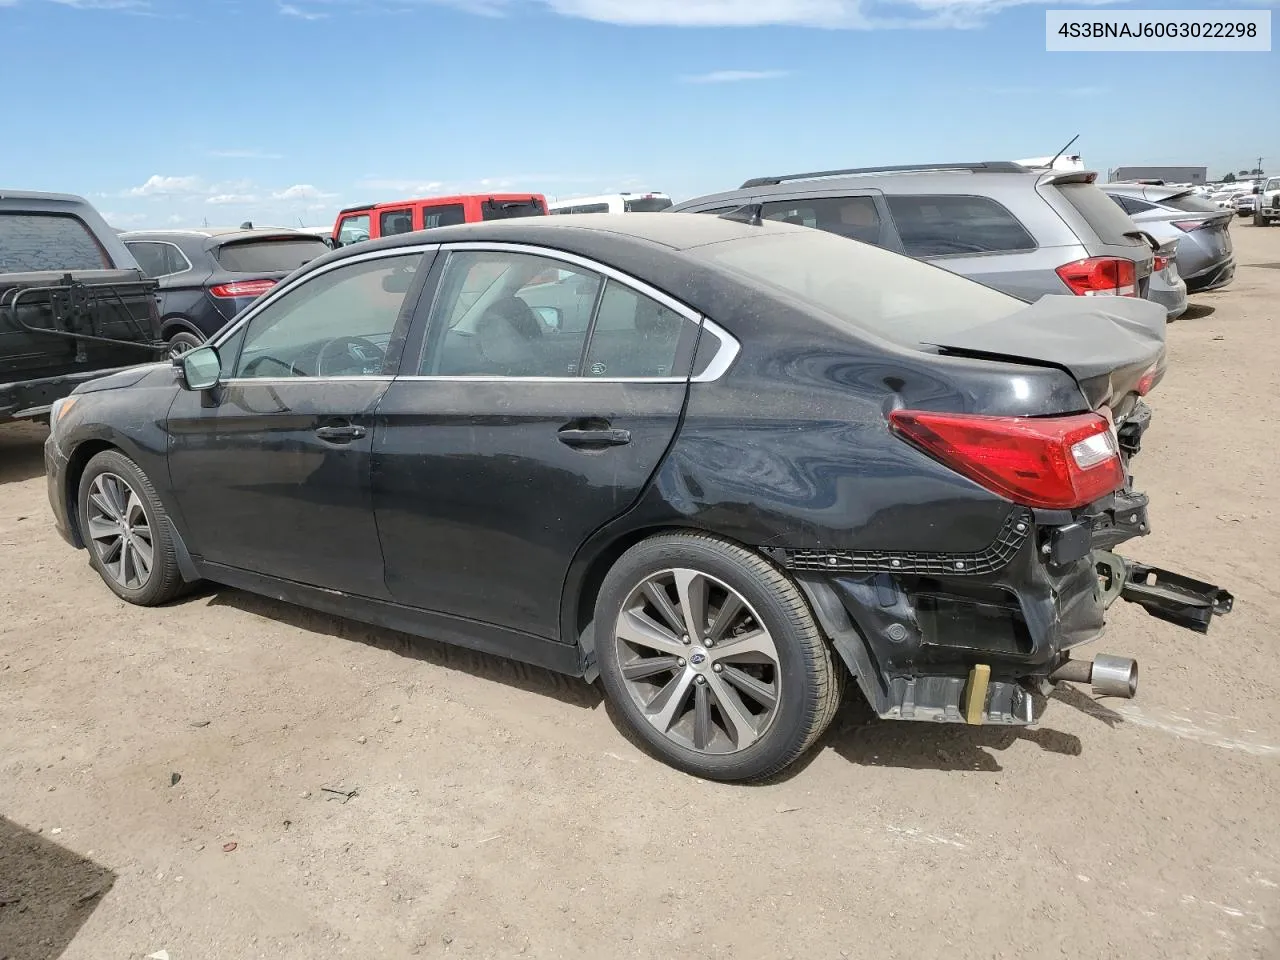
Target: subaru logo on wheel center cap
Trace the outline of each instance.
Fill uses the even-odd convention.
[[[689,662],[696,667],[700,667],[707,661],[708,657],[705,651],[701,649],[696,649],[691,652],[689,659]]]

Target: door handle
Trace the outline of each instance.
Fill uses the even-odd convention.
[[[566,427],[558,431],[557,435],[560,442],[572,447],[615,446],[629,444],[631,440],[630,430],[611,428],[590,429]]]
[[[352,424],[321,426],[314,431],[317,437],[323,440],[336,443],[347,443],[364,437],[367,431],[364,427]]]

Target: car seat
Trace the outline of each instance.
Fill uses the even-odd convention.
[[[486,309],[476,326],[477,348],[485,364],[486,372],[502,376],[537,376],[546,374],[542,353],[543,326],[528,304],[517,297],[510,296],[497,301]]]

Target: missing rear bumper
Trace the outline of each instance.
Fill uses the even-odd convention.
[[[1107,606],[1117,598],[1138,604],[1154,617],[1200,633],[1206,633],[1214,615],[1224,615],[1232,611],[1234,596],[1220,587],[1162,569],[1132,562],[1112,553],[1096,551],[1094,557]]]

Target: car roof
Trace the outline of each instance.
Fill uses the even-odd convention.
[[[777,196],[839,194],[843,192],[874,189],[888,195],[928,193],[941,194],[988,194],[1005,189],[1027,189],[1045,178],[1062,180],[1066,176],[1080,176],[1091,171],[1054,171],[1029,169],[1015,171],[974,171],[959,169],[866,173],[848,176],[826,176],[803,179],[788,179],[778,183],[763,183],[695,198],[698,204]]]
[[[31,191],[23,191],[4,189],[0,189],[0,200],[46,201],[83,204],[87,202],[83,197],[71,194]]]
[[[762,232],[797,232],[808,228],[773,222],[752,226],[744,222],[699,214],[660,213],[597,214],[574,214],[551,217],[526,217],[461,224],[402,234],[367,242],[343,250],[368,250],[420,244],[485,241],[544,244],[554,247],[569,240],[576,246],[593,235],[605,234],[616,241],[662,246],[677,251],[758,235]]]
[[[251,230],[236,228],[207,228],[196,230],[164,229],[128,231],[120,235],[122,240],[167,240],[172,241],[185,238],[198,238],[217,241],[216,245],[275,237],[282,238],[314,239],[316,234],[287,228],[258,228]]]
[[[493,200],[502,202],[525,201],[537,199],[545,199],[542,194],[525,192],[517,193],[495,193],[491,192],[460,195],[430,196],[396,200],[347,207],[339,211],[339,217],[366,212],[423,204],[442,205],[453,203],[463,203],[470,199]]]

